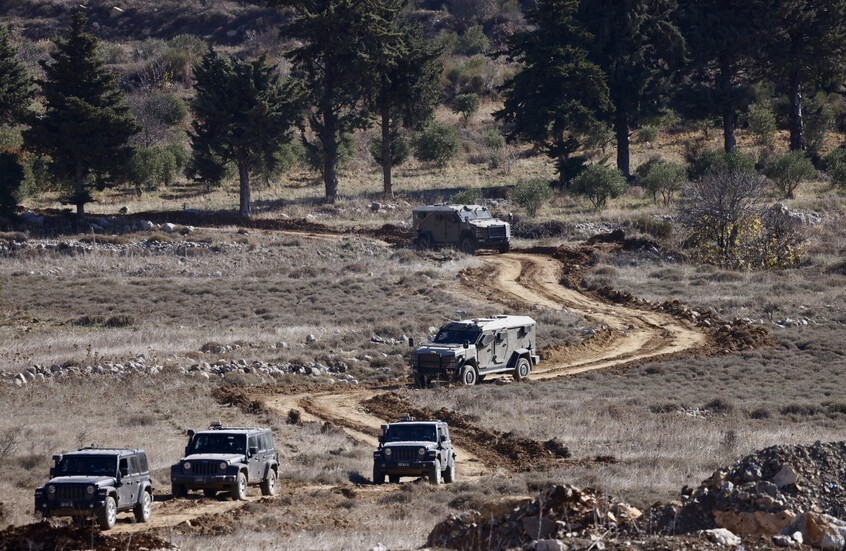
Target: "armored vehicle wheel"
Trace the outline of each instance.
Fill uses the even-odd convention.
[[[152,495],[147,491],[143,491],[140,502],[134,506],[133,511],[136,521],[140,523],[145,523],[149,521],[152,510]]]
[[[213,498],[218,494],[217,490],[211,489],[204,489],[203,492],[204,496],[208,498]]]
[[[487,375],[482,374],[478,374],[477,379],[477,384],[480,383],[481,383],[485,380],[486,376]]]
[[[182,484],[172,484],[172,492],[171,490],[172,497],[176,498],[185,497],[187,493],[186,487]]]
[[[428,233],[424,233],[417,236],[417,245],[418,249],[424,251],[432,249],[432,241],[430,236]]]
[[[261,491],[262,495],[267,496],[272,496],[276,494],[276,489],[277,475],[275,470],[270,469],[268,473],[266,478],[262,481],[261,486]]]
[[[472,386],[476,384],[478,379],[478,375],[474,366],[467,366],[463,372],[461,376],[461,381],[463,385],[468,386]]]
[[[476,249],[476,245],[475,241],[472,237],[468,236],[462,239],[461,244],[461,251],[466,254],[471,255],[475,255]]]
[[[381,471],[374,466],[372,479],[374,484],[378,484],[379,485],[384,484],[385,480],[385,473]]]
[[[113,497],[107,496],[103,507],[97,512],[97,519],[99,526],[102,530],[107,530],[112,528],[116,521],[117,510],[116,503]]]
[[[442,481],[441,472],[440,467],[436,464],[431,467],[428,478],[430,484],[435,485],[440,485]]]
[[[230,494],[233,499],[238,500],[245,500],[247,496],[247,481],[246,477],[243,472],[239,472],[236,482],[230,489]]]
[[[393,484],[398,484],[400,481],[400,476],[398,475],[389,475],[389,482]]]
[[[513,374],[515,380],[520,381],[525,380],[529,375],[531,371],[531,366],[528,360],[524,358],[518,359],[518,361]]]
[[[443,475],[444,482],[451,483],[455,481],[456,474],[456,470],[454,460],[444,472]]]
[[[510,244],[508,243],[504,243],[506,244],[501,245],[499,249],[499,252],[502,253],[506,253],[510,251]]]

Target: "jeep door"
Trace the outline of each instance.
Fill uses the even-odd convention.
[[[261,480],[263,476],[263,466],[264,464],[262,460],[263,454],[261,443],[261,439],[259,434],[251,434],[248,439],[248,456],[250,450],[256,450],[256,453],[252,454],[248,459],[249,482],[253,483]]]
[[[134,475],[133,472],[132,461],[129,460],[135,457],[121,457],[119,460],[119,465],[118,469],[120,474],[120,481],[117,487],[118,506],[121,510],[135,503],[134,499],[137,494],[135,489],[137,476],[137,462]]]

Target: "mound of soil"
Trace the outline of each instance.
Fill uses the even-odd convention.
[[[97,527],[79,526],[54,526],[47,522],[33,524],[10,527],[0,532],[0,551],[18,551],[23,550],[60,551],[86,550],[101,551],[137,551],[170,550],[177,548],[161,538],[145,533],[118,535],[103,534]]]
[[[219,404],[228,404],[237,407],[245,413],[255,415],[265,414],[270,411],[264,403],[256,397],[262,395],[261,390],[253,387],[246,388],[231,386],[220,386],[212,390],[212,396]]]
[[[508,433],[480,428],[465,415],[445,408],[435,411],[415,407],[395,393],[387,393],[375,397],[363,403],[368,411],[384,419],[395,419],[406,413],[418,419],[439,419],[447,422],[453,434],[464,442],[472,442],[473,453],[482,458],[489,467],[501,466],[517,471],[528,471],[551,464],[557,460],[571,457],[571,451],[559,441],[553,440],[542,442],[524,438]]]
[[[685,533],[722,526],[740,533],[776,533],[797,515],[808,512],[819,513],[846,520],[846,442],[818,443],[808,446],[773,446],[745,457],[730,467],[717,470],[696,489],[682,489],[683,505],[656,506],[646,514],[656,526],[669,533]]]

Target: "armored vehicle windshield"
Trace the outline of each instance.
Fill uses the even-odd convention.
[[[436,336],[433,342],[440,344],[463,344],[464,342],[475,343],[480,333],[479,329],[469,329],[465,327],[452,325],[447,325],[442,328]]]
[[[216,432],[214,433],[198,433],[191,444],[190,453],[243,453],[246,448],[246,434],[237,434]]]
[[[114,476],[117,471],[117,457],[105,455],[66,455],[60,460],[54,471],[55,476],[95,475],[93,476]]]
[[[437,441],[436,428],[435,424],[404,424],[395,424],[389,425],[383,439],[383,443],[402,442],[433,442]]]
[[[482,208],[469,209],[465,207],[465,208],[458,210],[457,212],[460,218],[465,221],[476,220],[488,220],[493,218],[487,208],[482,207]]]

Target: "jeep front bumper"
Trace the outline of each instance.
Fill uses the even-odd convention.
[[[105,503],[105,496],[96,496],[92,499],[75,500],[55,499],[47,499],[46,496],[36,494],[34,503],[35,507],[35,512],[45,517],[62,516],[90,516],[96,511],[104,507]]]
[[[432,460],[424,461],[385,461],[377,458],[374,462],[374,469],[387,475],[412,476],[416,476],[427,475],[438,462]]]
[[[178,484],[183,485],[188,489],[202,489],[223,490],[235,484],[237,480],[237,472],[232,474],[218,475],[171,474],[171,478],[172,484]]]

